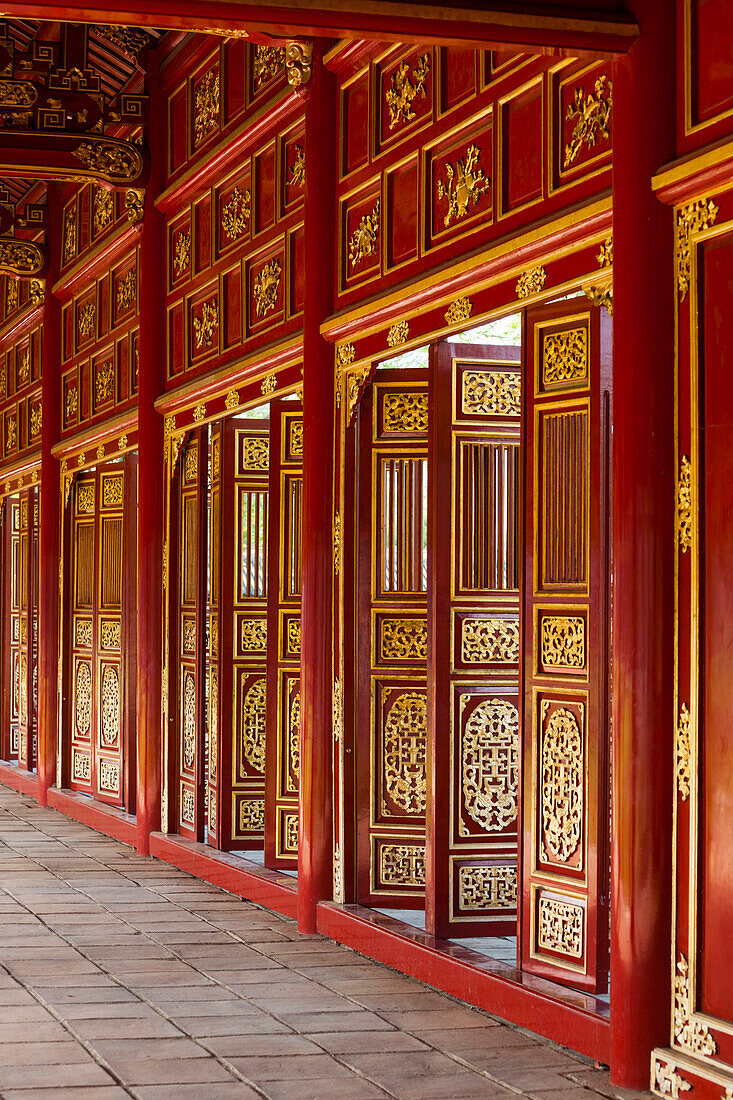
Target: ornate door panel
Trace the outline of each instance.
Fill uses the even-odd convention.
[[[268,542],[267,689],[265,859],[268,866],[290,869],[297,869],[299,814],[300,723],[300,640],[302,468],[302,411],[300,405],[289,401],[272,401],[270,408],[270,455]],[[251,714],[248,720],[251,726],[256,718]]]
[[[17,655],[15,669],[15,698],[17,709],[17,752],[19,766],[32,771],[35,766],[35,753],[37,734],[36,712],[37,694],[37,674],[35,656],[37,649],[37,523],[38,509],[37,490],[33,488],[19,493],[17,552],[17,569],[15,580],[17,603]]]
[[[707,1100],[733,1096],[733,948],[730,934],[733,911],[733,739],[730,732],[733,701],[733,551],[731,540],[731,514],[733,510],[733,394],[730,383],[731,313],[733,306],[730,273],[733,256],[733,210],[728,194],[677,209],[679,237],[689,234],[687,281],[679,281],[677,437],[678,476],[676,529],[677,587],[675,736],[674,869],[672,946],[674,974],[670,1050],[656,1050],[652,1060],[652,1089],[659,1096],[689,1095]]]
[[[403,372],[383,372],[363,396],[358,413],[359,462],[358,505],[356,722],[357,788],[357,901],[363,904],[422,909],[425,886],[426,734],[427,728],[427,384],[424,377],[406,378]]]
[[[206,535],[208,444],[204,432],[198,429],[185,441],[178,467],[177,581],[178,595],[176,605],[177,691],[176,711],[178,788],[177,793],[177,831],[200,841],[204,839],[205,817],[205,747],[203,735],[206,711],[206,561]],[[174,649],[170,659],[176,660]]]
[[[607,312],[580,300],[529,310],[526,317],[524,418],[525,468],[525,508],[523,780],[524,857],[522,883],[522,966],[526,970],[591,991],[605,991],[608,978],[608,857],[609,727],[608,662],[610,636],[609,493],[610,356],[611,322]]]
[[[429,801],[433,809],[428,832],[427,930],[439,936],[516,934],[517,828],[519,793],[519,601],[521,476],[519,454],[521,370],[520,347],[467,346],[444,342],[431,349],[431,429],[428,529],[437,534],[429,543],[430,610],[429,615]]]
[[[97,799],[130,808],[134,799],[134,748],[130,748],[134,733],[134,671],[135,665],[134,606],[129,604],[134,589],[131,582],[135,575],[135,533],[132,521],[135,504],[134,466],[127,460],[122,464],[107,464],[76,477],[72,496],[70,614],[67,619],[70,636],[69,650],[72,687],[68,710],[71,757],[71,788],[89,792]]]
[[[20,499],[17,494],[6,498],[3,519],[3,542],[4,564],[3,574],[4,596],[4,616],[3,639],[6,658],[3,663],[3,759],[18,759],[18,688],[20,628],[19,619],[19,576],[18,571],[19,555]]]

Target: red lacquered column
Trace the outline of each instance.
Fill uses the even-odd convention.
[[[614,297],[613,414],[613,547],[614,571],[613,684],[613,810],[611,964],[612,1081],[634,1088],[648,1087],[650,1049],[669,1042],[670,989],[673,709],[674,344],[673,214],[653,197],[650,177],[675,154],[675,6],[666,0],[630,0],[628,7],[641,26],[640,39],[627,55],[614,61],[613,90],[614,161],[613,174]]]
[[[162,189],[167,135],[164,110],[165,103],[158,84],[157,54],[151,50],[148,55],[148,88],[150,96],[150,118],[147,137],[151,158],[151,173],[146,191],[140,251],[140,351],[138,393],[138,500],[137,534],[138,544],[137,619],[137,819],[138,853],[148,856],[150,832],[160,828],[161,777],[161,718],[162,596],[164,460],[162,419],[153,405],[163,388],[166,349],[165,332],[165,286],[166,280],[165,221],[153,202]]]
[[[323,65],[324,44],[316,40],[306,106],[305,150],[306,166],[305,229],[305,298],[304,323],[302,575],[300,827],[298,877],[298,926],[301,932],[315,933],[317,902],[332,896],[332,644],[331,629],[333,577],[333,534],[334,364],[333,351],[320,334],[320,325],[333,309],[335,202],[337,171],[337,123],[335,78]]]
[[[58,569],[61,525],[59,466],[50,449],[58,441],[60,429],[61,308],[51,289],[58,275],[58,259],[61,240],[61,216],[57,185],[49,182],[47,244],[51,258],[46,279],[46,294],[43,312],[42,365],[41,486],[39,511],[38,650],[38,725],[37,758],[39,804],[45,807],[49,788],[56,782],[56,760],[58,729],[59,583]]]

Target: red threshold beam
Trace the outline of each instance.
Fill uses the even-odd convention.
[[[639,33],[636,22],[625,12],[603,10],[603,0],[593,9],[575,0],[566,0],[565,4],[490,3],[483,0],[457,0],[453,3],[421,3],[416,0],[176,0],[95,0],[87,5],[66,0],[4,0],[3,13],[6,17],[144,26],[207,33],[230,33],[262,40],[265,34],[282,39],[299,36],[452,44],[476,47],[514,45],[532,49],[600,54],[626,53]]]

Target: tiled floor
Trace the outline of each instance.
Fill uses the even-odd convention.
[[[585,1061],[319,937],[299,937],[293,922],[211,887],[157,861],[140,859],[132,850],[0,786],[0,1097],[4,1100],[115,1100],[128,1096],[149,1100],[269,1097],[275,1100],[372,1098],[538,1097],[546,1100],[643,1095],[619,1092],[610,1085],[608,1075]]]

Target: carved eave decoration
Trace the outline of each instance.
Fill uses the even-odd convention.
[[[285,66],[289,85],[297,91],[304,88],[310,80],[312,68],[313,43],[301,41],[289,41],[285,49]]]
[[[39,275],[45,267],[46,258],[43,246],[35,242],[20,240],[14,237],[0,236],[0,273],[12,275],[21,278],[29,278]]]
[[[136,61],[141,53],[154,43],[153,37],[141,28],[118,25],[91,24],[90,30],[118,47],[132,59]]]

